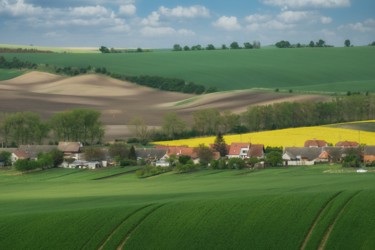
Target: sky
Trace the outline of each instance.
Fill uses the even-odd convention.
[[[344,46],[344,39],[349,39],[353,45],[367,45],[375,40],[375,0],[235,0],[229,1],[225,0],[178,0],[24,0],[0,0],[0,44],[10,44],[44,46],[71,47],[96,47],[103,46],[119,48],[170,48],[175,44],[186,45],[190,46],[199,44],[203,46],[210,44],[218,46],[236,41],[241,44],[247,42],[260,41],[262,45],[270,45],[282,40],[287,40],[293,43],[308,44],[311,40],[316,41],[323,39],[328,44],[336,46]]]

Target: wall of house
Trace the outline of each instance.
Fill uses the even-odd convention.
[[[310,166],[315,164],[315,161],[312,161],[303,160],[299,161],[287,161],[287,165],[290,166]]]
[[[364,162],[371,162],[375,161],[375,155],[365,155],[364,158]]]

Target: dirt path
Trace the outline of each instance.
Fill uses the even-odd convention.
[[[315,219],[306,236],[300,249],[303,250],[305,249],[308,242],[317,224],[320,220],[321,218],[330,206],[334,201],[342,192],[343,191],[340,191],[332,196],[324,205],[320,210]]]

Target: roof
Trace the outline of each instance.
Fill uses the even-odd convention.
[[[264,156],[264,145],[262,144],[250,144],[250,148],[248,154],[249,157],[256,157],[260,158]]]
[[[20,159],[26,159],[30,158],[28,154],[23,150],[18,149],[14,151],[13,154],[14,154]]]
[[[76,153],[80,152],[80,149],[82,146],[80,142],[59,142],[58,147],[59,150],[65,152]]]
[[[167,149],[148,148],[147,148],[137,148],[136,150],[135,148],[136,156],[143,159],[150,158],[160,159],[167,153]]]
[[[359,145],[359,143],[354,141],[341,141],[335,144],[337,145],[334,146],[341,147],[358,147]]]
[[[176,146],[172,146],[174,147],[169,147],[167,152],[168,156],[173,155],[178,155],[176,156],[183,155],[189,156],[193,159],[199,158],[195,150],[195,148],[182,146],[183,147]]]
[[[250,147],[250,143],[233,143],[230,145],[230,149],[228,155],[240,155],[242,147],[243,148],[248,148]]]
[[[35,158],[37,157],[39,153],[46,153],[50,152],[55,149],[57,149],[57,146],[55,145],[21,145],[20,144],[19,149],[25,151],[28,155],[31,158]]]
[[[297,155],[299,157],[301,157],[301,159],[313,160],[318,158],[322,152],[323,151],[322,148],[316,147],[286,147],[284,151],[284,153],[287,153],[290,157],[292,159],[297,159]]]
[[[328,146],[328,144],[325,140],[321,140],[313,139],[314,140],[309,140],[305,141],[304,147],[323,147]]]
[[[364,149],[364,155],[375,155],[375,146],[365,146]]]

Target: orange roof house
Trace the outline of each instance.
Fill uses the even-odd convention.
[[[334,146],[339,147],[346,147],[344,148],[351,147],[359,147],[359,143],[354,141],[341,141],[335,144],[337,145]]]
[[[313,139],[314,140],[309,140],[305,141],[304,147],[327,147],[328,145],[328,144],[325,140],[321,140]]]

